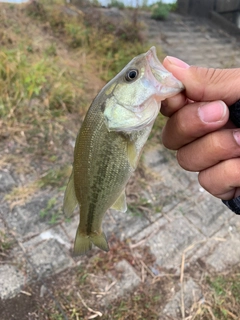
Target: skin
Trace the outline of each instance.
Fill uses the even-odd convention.
[[[177,150],[177,159],[179,163],[185,170],[199,172],[199,182],[203,188],[216,197],[227,200],[240,196],[240,129],[237,128],[228,120],[229,114],[228,106],[240,99],[240,68],[236,69],[222,69],[204,68],[188,65],[184,62],[174,57],[166,57],[163,63],[164,67],[170,71],[176,78],[183,82],[186,89],[185,91],[165,100],[162,105],[161,113],[169,118],[162,132],[162,142],[168,149]]]

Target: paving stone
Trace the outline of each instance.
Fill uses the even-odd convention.
[[[206,265],[211,266],[214,270],[218,272],[222,272],[238,264],[239,264],[240,258],[240,240],[238,239],[228,239],[224,242],[220,242],[214,251],[205,261]]]
[[[40,233],[40,234],[35,237],[31,238],[30,240],[23,243],[22,244],[23,247],[29,252],[35,248],[39,243],[52,239],[56,240],[58,243],[64,246],[69,250],[71,247],[70,241],[69,240],[67,236],[61,227],[62,226],[58,226],[51,228]]]
[[[192,244],[201,240],[205,238],[183,217],[175,219],[171,222],[165,222],[167,221],[162,219],[144,230],[143,232],[133,239],[137,242],[141,240],[141,238],[145,238],[144,235],[151,235],[146,240],[145,245],[149,246],[151,251],[156,258],[156,262],[159,266],[167,268],[173,268],[178,270],[180,265],[182,255],[184,250]],[[162,221],[162,224],[159,223]]]
[[[59,241],[53,238],[48,239],[50,240],[46,240],[36,244],[35,246],[27,251],[27,254],[31,262],[39,277],[46,276],[50,274],[57,273],[67,268],[75,265],[75,264],[70,255],[68,250],[64,246],[59,243]]]
[[[237,44],[236,39],[230,36],[213,24],[210,25],[208,20],[204,21],[204,19],[197,21],[195,17],[192,21],[172,12],[169,18],[167,21],[154,21],[148,20],[148,25],[160,31],[164,40],[160,43],[163,49],[169,55],[177,56],[190,64],[196,65],[218,67],[223,67],[223,64],[229,61],[229,51],[234,55],[239,56],[239,44]],[[219,56],[224,54],[224,61],[219,61]],[[233,61],[230,67],[238,66],[237,62]],[[205,53],[211,51],[211,55]]]
[[[154,202],[155,207],[162,207],[161,212],[166,213],[178,205],[182,201],[187,197],[192,196],[193,192],[193,185],[198,186],[197,178],[196,175],[190,175],[189,173],[185,172],[176,164],[176,160],[173,156],[172,152],[167,151],[164,147],[149,147],[144,154],[144,163],[147,168],[151,168],[153,175],[154,173],[155,179],[151,184],[151,188],[157,200]],[[156,215],[155,219],[158,218],[159,215]],[[195,186],[195,190],[197,189]]]
[[[64,222],[62,223],[62,227],[63,227],[68,237],[70,242],[73,243],[74,243],[75,238],[77,229],[78,228],[79,220],[79,214],[77,214],[70,218],[69,221]]]
[[[221,272],[230,268],[238,264],[240,260],[240,221],[239,217],[235,215],[229,222],[225,227],[225,241],[219,241],[218,245],[212,250],[205,260],[205,264],[213,268],[216,272]],[[223,234],[223,227],[221,230],[216,236],[216,237],[220,235],[220,232]]]
[[[185,217],[192,222],[194,226],[201,231],[204,235],[209,237],[218,231],[224,223],[225,224],[233,215],[233,213],[225,207],[219,199],[214,198],[206,192],[200,193],[194,197],[194,201],[185,202],[183,206],[184,206]]]
[[[173,158],[172,154],[168,151],[162,146],[154,146],[150,145],[145,148],[143,155],[143,159],[144,165],[152,170],[161,177],[161,170],[165,168],[169,161],[171,161]]]
[[[41,210],[44,210],[47,206],[48,201],[52,198],[53,194],[49,193],[48,194],[44,193],[40,193],[33,198],[30,202],[23,206],[17,206],[12,210],[9,209],[9,207],[5,206],[2,213],[3,217],[9,228],[9,229],[13,231],[18,239],[22,241],[39,233],[50,227],[49,226],[49,221],[54,213],[54,209],[51,209],[50,213],[44,217],[41,217]]]
[[[113,234],[118,237],[122,240],[129,238],[136,234],[149,225],[151,223],[143,216],[137,216],[132,213],[128,208],[127,212],[124,213],[113,210],[109,210],[106,214],[104,218],[103,224],[103,228],[107,236],[108,237]]]
[[[197,249],[191,257],[189,256],[189,263],[186,263],[186,266],[193,263],[197,263],[203,268],[221,271],[227,269],[235,264],[239,261],[239,254],[240,228],[240,219],[235,214],[230,220],[225,222],[225,224],[221,226],[221,229],[210,238],[206,238],[206,242],[204,242],[195,249]]]
[[[191,182],[196,180],[195,176],[190,179],[190,176],[177,165],[175,157],[173,153],[162,146],[156,145],[158,146],[152,146],[146,149],[144,153],[144,163],[146,167],[151,168],[154,173],[156,173],[156,179],[158,178],[164,181],[165,187],[169,189],[173,189],[174,184],[174,191],[177,192],[180,190],[184,190],[189,187]]]
[[[121,277],[117,279],[110,273],[109,273],[105,276],[109,279],[107,283],[103,281],[100,286],[99,289],[104,292],[108,286],[112,285],[112,286],[107,295],[104,296],[101,302],[101,303],[105,305],[110,303],[112,301],[121,299],[121,298],[126,296],[126,294],[130,292],[134,292],[134,288],[135,288],[140,284],[141,280],[132,267],[126,260],[122,260],[116,264],[115,265],[114,272],[119,274],[120,272],[121,276]]]
[[[200,288],[195,281],[191,278],[189,278],[184,284],[183,291],[185,313],[185,315],[189,314],[189,311],[194,303],[197,303],[202,297],[202,293]],[[174,319],[182,319],[182,315],[181,311],[182,303],[181,301],[182,297],[182,290],[178,291],[167,305],[165,306],[162,314],[164,314],[171,317],[174,317]]]
[[[155,234],[156,233],[160,231],[168,222],[168,220],[164,217],[162,217],[144,229],[139,233],[135,235],[132,239],[134,242],[138,242],[144,239],[147,239],[154,236]]]
[[[16,244],[14,248],[7,253],[7,259],[5,264],[3,260],[0,266],[0,298],[5,299],[11,298],[21,291],[19,290],[24,290],[24,286],[36,279],[36,274],[34,270],[28,260],[22,249]]]
[[[7,299],[12,297],[16,295],[26,283],[26,278],[24,274],[16,267],[12,265],[6,264],[2,264],[4,265],[0,265],[0,298],[3,299]]]
[[[12,177],[9,172],[5,171],[0,171],[0,192],[7,192],[11,190],[16,184],[13,178]]]

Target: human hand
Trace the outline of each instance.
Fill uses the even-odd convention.
[[[161,112],[169,118],[163,130],[162,136],[163,144],[170,149],[177,150],[177,159],[180,165],[186,170],[199,172],[199,182],[206,190],[216,197],[227,200],[240,196],[240,130],[228,121],[229,115],[228,106],[240,99],[240,69],[211,69],[195,67],[191,67],[176,58],[166,57],[163,63],[168,70],[185,85],[186,91],[166,100],[162,105]]]

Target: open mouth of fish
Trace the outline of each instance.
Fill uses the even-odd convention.
[[[153,85],[157,90],[156,94],[163,100],[178,93],[184,89],[184,87],[182,83],[177,79],[166,69],[164,67],[159,60],[157,56],[155,47],[152,47],[146,54],[146,58],[148,62],[149,68],[146,68],[146,76]]]

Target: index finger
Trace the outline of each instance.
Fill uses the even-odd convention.
[[[162,102],[161,111],[161,113],[165,116],[169,117],[188,103],[188,100],[185,94],[185,91],[183,91],[176,95],[167,99]],[[189,67],[189,65],[183,61],[176,59],[178,63],[179,66],[184,69]],[[165,58],[163,62],[164,67],[168,68],[168,60]]]
[[[184,106],[189,103],[189,102],[184,93],[185,92],[181,92],[174,96],[164,100],[162,103],[161,108],[161,113],[165,116],[169,117]]]
[[[239,89],[240,85],[240,68],[224,69],[220,69],[208,68],[193,66],[189,66],[182,61],[174,57],[166,57],[163,62],[164,67],[169,71],[179,80],[183,83],[186,89],[185,93],[187,97],[195,101],[209,101],[222,100],[228,105],[235,103],[240,97]]]

